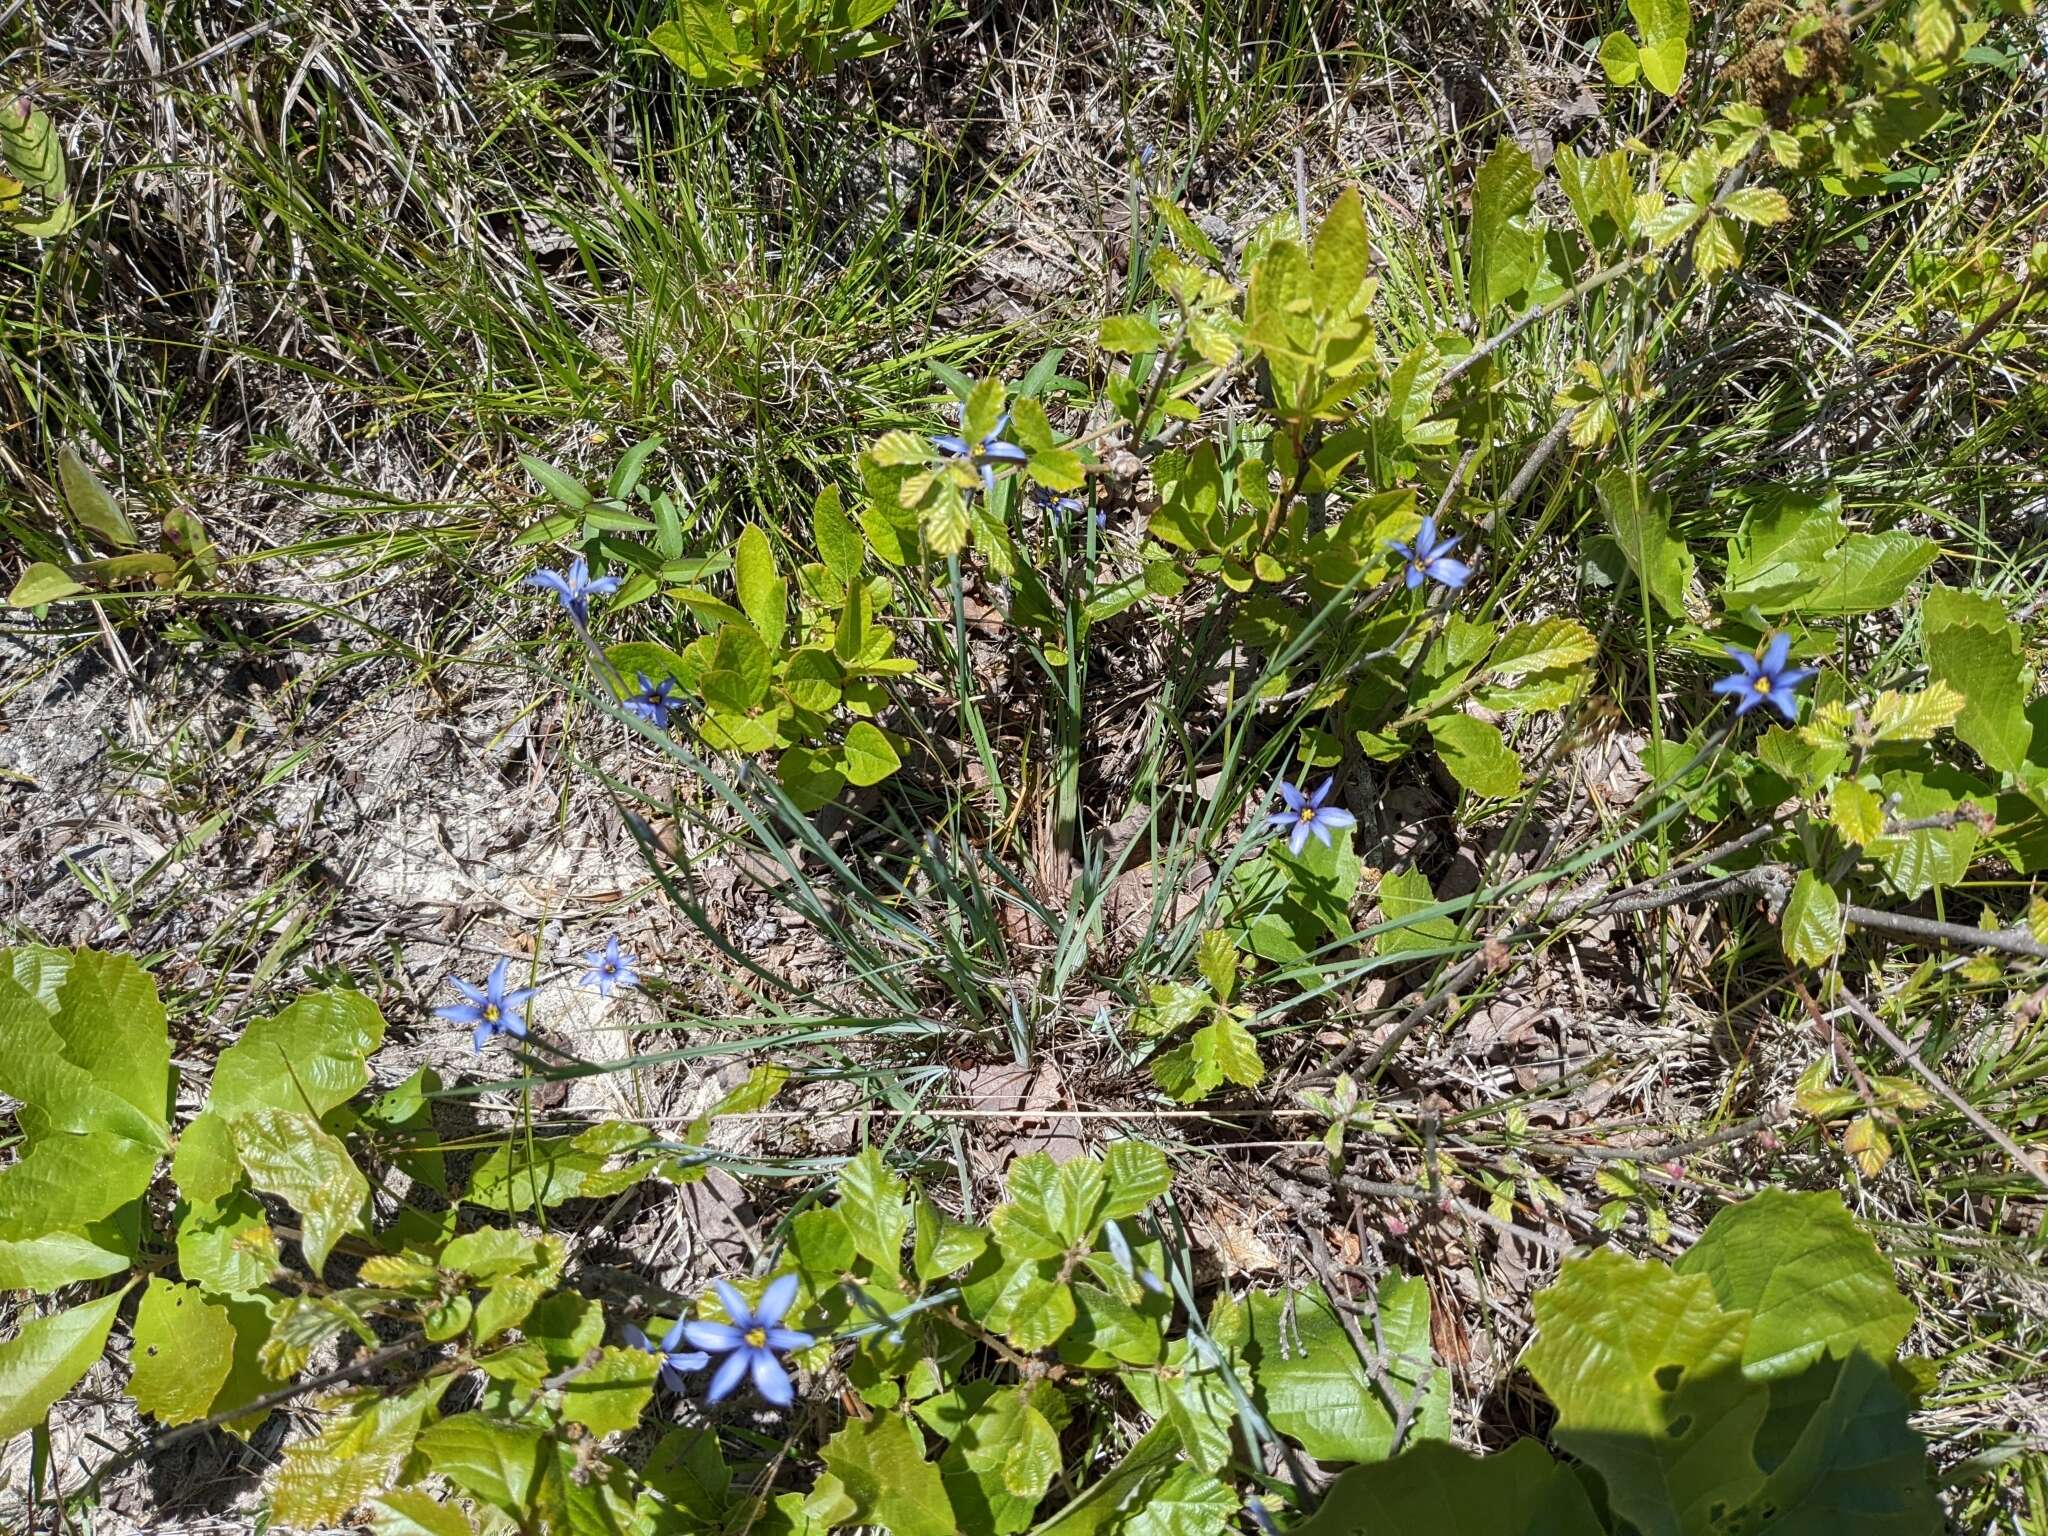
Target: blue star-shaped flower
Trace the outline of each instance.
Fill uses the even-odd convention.
[[[447,978],[449,983],[465,996],[466,1002],[435,1009],[436,1016],[452,1022],[474,1026],[474,1050],[480,1054],[489,1040],[500,1033],[520,1039],[526,1038],[525,1006],[539,989],[518,989],[507,991],[510,959],[501,958],[493,968],[485,984],[480,987],[453,976]]]
[[[1346,810],[1325,804],[1333,788],[1334,778],[1327,777],[1312,795],[1304,795],[1300,789],[1284,779],[1278,783],[1278,791],[1287,809],[1267,816],[1268,826],[1276,832],[1287,831],[1289,851],[1298,857],[1312,834],[1326,847],[1332,843],[1331,831],[1352,828],[1356,819]]]
[[[1389,541],[1389,547],[1402,556],[1406,564],[1405,584],[1411,590],[1420,586],[1425,578],[1432,579],[1452,590],[1461,589],[1470,575],[1470,567],[1464,562],[1451,558],[1449,552],[1459,541],[1458,537],[1438,539],[1436,518],[1432,515],[1424,517],[1413,547],[1399,540]]]
[[[815,1344],[813,1335],[781,1326],[798,1292],[798,1276],[784,1273],[769,1284],[758,1304],[750,1307],[741,1294],[726,1281],[716,1281],[715,1288],[731,1322],[727,1323],[689,1319],[684,1322],[684,1337],[695,1347],[724,1357],[708,1386],[707,1399],[715,1403],[730,1395],[748,1376],[761,1397],[777,1407],[788,1407],[794,1398],[791,1382],[779,1356]]]
[[[590,597],[610,595],[618,590],[621,581],[617,576],[590,577],[587,559],[579,554],[565,572],[537,571],[524,578],[523,586],[553,591],[574,623],[580,626],[588,625],[588,601]]]
[[[659,1375],[661,1383],[672,1391],[680,1393],[685,1390],[684,1372],[703,1370],[708,1366],[710,1357],[702,1351],[684,1351],[679,1348],[685,1337],[685,1321],[679,1318],[657,1344],[637,1327],[630,1323],[623,1325],[622,1332],[626,1342],[630,1347],[662,1357]]]
[[[1797,718],[1797,686],[1815,675],[1814,669],[1788,667],[1791,636],[1785,632],[1774,636],[1759,652],[1753,653],[1734,646],[1723,647],[1737,665],[1738,671],[1713,683],[1711,691],[1735,697],[1737,718],[1766,702],[1779,711],[1788,724]]]
[[[1024,463],[1030,458],[1027,451],[1001,438],[1010,421],[1010,414],[1005,412],[978,445],[972,446],[961,436],[953,434],[936,435],[931,440],[934,447],[950,458],[965,460],[979,470],[984,490],[992,493],[995,481],[993,465],[997,462]]]
[[[642,673],[636,673],[638,686],[634,695],[623,701],[622,708],[646,720],[658,729],[668,729],[671,711],[678,706],[677,684],[672,677],[664,677],[657,681]]]
[[[622,952],[615,934],[609,938],[602,949],[586,952],[584,959],[589,968],[579,979],[579,985],[593,987],[604,997],[609,998],[616,987],[631,987],[637,985],[639,976],[631,958]]]

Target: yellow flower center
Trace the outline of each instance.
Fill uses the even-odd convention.
[[[482,1010],[482,1016],[485,1022],[492,1023],[498,1023],[501,1017],[501,1010],[496,1003],[486,1003]]]
[[[1767,676],[1758,676],[1753,685],[1754,691],[1761,694],[1768,694],[1772,687],[1772,680]]]
[[[747,1330],[743,1334],[743,1341],[750,1347],[759,1348],[766,1346],[766,1330],[758,1326]]]
[[[1316,813],[1315,809],[1305,804],[1299,812],[1299,820],[1305,823],[1314,821]]]

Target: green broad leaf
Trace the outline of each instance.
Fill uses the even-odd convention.
[[[1156,322],[1144,315],[1127,314],[1107,317],[1100,324],[1097,343],[1103,350],[1124,355],[1137,355],[1158,351],[1164,344],[1164,337]]]
[[[969,445],[978,445],[995,430],[1003,412],[1007,391],[1002,379],[986,378],[975,383],[965,399],[959,434]]]
[[[59,1130],[123,1138],[160,1153],[169,1147],[168,1112],[172,1084],[165,1014],[152,979],[129,958],[90,950],[62,951],[32,949],[6,952],[54,983],[54,1007],[10,977],[0,977],[0,1091],[24,1102],[19,1123],[31,1143]]]
[[[207,1108],[230,1119],[252,1109],[307,1110],[320,1117],[352,1098],[369,1082],[367,1058],[383,1044],[386,1026],[376,1005],[359,991],[340,989],[306,994],[276,1015],[254,1021],[217,1059]]]
[[[592,505],[594,498],[589,490],[576,478],[537,457],[522,455],[518,461],[548,497],[564,508],[573,512],[583,512]]]
[[[50,1408],[74,1386],[101,1357],[113,1321],[127,1287],[120,1291],[59,1313],[29,1319],[13,1338],[0,1343],[0,1444],[42,1423]]]
[[[941,1470],[925,1459],[922,1437],[912,1421],[899,1412],[889,1412],[868,1421],[850,1420],[822,1449],[822,1458],[855,1507],[855,1523],[878,1526],[895,1536],[954,1536],[959,1527]]]
[[[1765,1413],[1767,1394],[1744,1379],[1740,1366],[1750,1318],[1720,1309],[1706,1275],[1677,1276],[1661,1264],[1632,1261],[1610,1248],[1564,1262],[1558,1281],[1534,1297],[1537,1337],[1523,1362],[1558,1410],[1552,1440],[1600,1472],[1613,1511],[1647,1536],[1694,1536],[1715,1529],[1719,1513],[1746,1507],[1764,1481],[1750,1450]]]
[[[1585,625],[1574,619],[1554,618],[1514,626],[1497,642],[1481,674],[1488,679],[1509,679],[1576,666],[1592,659],[1597,654],[1598,642]]]
[[[1801,870],[1781,918],[1781,942],[1788,958],[1817,968],[1840,954],[1844,937],[1844,923],[1840,899],[1835,890],[1811,870]]]
[[[1963,695],[1966,702],[1954,724],[1955,734],[1996,771],[2024,777],[2034,729],[2026,711],[2029,688],[2029,667],[2019,631],[1996,600],[1980,594],[1937,587],[1927,593],[1922,606],[1922,644],[1931,675]]]
[[[466,1514],[456,1506],[442,1502],[417,1489],[398,1489],[375,1496],[368,1506],[371,1536],[475,1536],[475,1526]]]
[[[1312,295],[1318,314],[1326,321],[1349,320],[1362,313],[1370,301],[1371,245],[1358,189],[1347,187],[1332,204],[1315,236],[1310,253]]]
[[[985,1229],[952,1221],[919,1191],[915,1207],[915,1234],[913,1244],[913,1268],[918,1279],[928,1284],[974,1264],[987,1249],[992,1235]]]
[[[848,782],[840,770],[836,754],[809,748],[796,748],[784,753],[777,765],[777,777],[799,810],[806,813],[817,809],[835,799]]]
[[[1292,1294],[1255,1292],[1247,1298],[1249,1337],[1240,1351],[1240,1374],[1247,1376],[1253,1397],[1274,1427],[1295,1439],[1317,1460],[1376,1461],[1385,1458],[1392,1444],[1396,1414],[1412,1395],[1416,1402],[1408,1441],[1449,1439],[1449,1380],[1446,1372],[1434,1367],[1430,1339],[1430,1304],[1426,1282],[1406,1276],[1381,1284],[1375,1299],[1379,1320],[1379,1346],[1385,1350],[1385,1380],[1403,1401],[1390,1403],[1375,1384],[1327,1297],[1316,1288]]]
[[[1006,1331],[1011,1343],[1021,1352],[1034,1353],[1052,1347],[1073,1327],[1078,1317],[1074,1288],[1054,1278],[1039,1278],[1027,1282],[1020,1291],[1012,1308]]]
[[[1436,904],[1437,899],[1424,875],[1417,868],[1386,872],[1380,881],[1377,897],[1382,922],[1395,922]],[[1377,933],[1374,950],[1381,955],[1410,951],[1437,951],[1457,937],[1457,921],[1448,914]]]
[[[1724,603],[1730,610],[1752,606],[1765,613],[1779,613],[1802,605],[1802,600],[1830,574],[1827,558],[1847,536],[1838,490],[1817,495],[1775,485],[1762,493],[1728,543]]]
[[[856,1505],[846,1495],[839,1478],[829,1472],[820,1475],[808,1494],[792,1493],[778,1495],[772,1502],[772,1508],[787,1524],[786,1530],[764,1531],[764,1536],[824,1536],[833,1528],[851,1523],[857,1513]]]
[[[0,976],[0,1091],[22,1102],[17,1118],[32,1153],[58,1132],[97,1141],[131,1141],[152,1165],[167,1143],[163,1112],[169,1089],[167,1044],[153,1049],[146,1039],[149,1020],[138,1021],[134,1037],[146,1068],[152,1056],[161,1063],[153,1107],[137,1105],[133,1098],[143,1096],[141,1076],[131,1074],[125,1086],[106,1080],[104,1042],[92,1032],[103,1025],[116,1040],[124,1037],[122,1022],[112,1017],[106,992],[89,971],[75,974],[68,965],[56,1009],[46,1009],[38,998],[9,977]],[[141,1192],[124,1173],[120,1205]],[[13,1205],[0,1210],[0,1224],[17,1214]],[[154,1026],[162,1030],[160,1008]]]
[[[1255,1039],[1236,1014],[1220,1009],[1212,1022],[1195,1031],[1188,1043],[1199,1076],[1212,1087],[1225,1081],[1252,1087],[1264,1078],[1264,1070]]]
[[[487,1344],[513,1328],[520,1326],[541,1298],[544,1289],[538,1280],[522,1277],[506,1277],[491,1284],[474,1306],[471,1321],[472,1336],[478,1345]]]
[[[10,593],[8,601],[12,608],[31,609],[87,592],[88,588],[61,568],[48,562],[36,561],[26,566]]]
[[[706,667],[697,679],[697,688],[707,705],[743,716],[764,701],[771,681],[771,662],[768,650],[761,637],[747,624],[727,623],[710,636]],[[706,642],[700,640],[691,647],[692,652]]]
[[[676,1429],[664,1434],[648,1455],[641,1474],[647,1484],[680,1511],[710,1530],[721,1525],[733,1476],[725,1458],[716,1429]],[[849,1503],[844,1516],[853,1514]]]
[[[567,1256],[560,1239],[552,1236],[532,1237],[504,1228],[484,1228],[453,1238],[442,1250],[439,1266],[487,1284],[509,1276],[527,1276],[539,1279],[545,1285],[554,1283]]]
[[[1610,530],[1631,570],[1666,616],[1681,621],[1686,618],[1685,600],[1693,573],[1693,557],[1682,541],[1674,537],[1670,525],[1668,498],[1652,489],[1644,478],[1619,469],[1602,474],[1595,487]]]
[[[930,496],[920,507],[919,526],[933,553],[943,557],[958,554],[967,544],[971,522],[968,507],[960,487],[950,480],[942,478],[934,483]]]
[[[639,1421],[652,1398],[660,1358],[635,1348],[604,1347],[596,1364],[558,1388],[563,1419],[580,1424],[598,1436],[632,1429]]]
[[[1874,792],[1861,783],[1847,778],[1835,782],[1829,793],[1828,820],[1848,847],[1864,847],[1876,844],[1883,836],[1885,821],[1883,803]]]
[[[657,1158],[631,1155],[651,1136],[645,1127],[626,1122],[601,1122],[572,1137],[535,1138],[514,1135],[479,1161],[472,1171],[465,1201],[511,1216],[531,1211],[536,1205],[552,1207],[573,1199],[602,1198],[622,1192],[655,1172]]]
[[[860,533],[846,515],[838,486],[829,484],[820,490],[812,508],[812,531],[820,557],[828,569],[844,586],[853,587],[865,557],[865,546]]]
[[[1428,727],[1440,758],[1454,780],[1476,796],[1498,798],[1515,794],[1521,787],[1521,764],[1518,756],[1506,744],[1498,727],[1462,713],[1429,719]]]
[[[196,1203],[217,1203],[229,1197],[241,1180],[241,1171],[227,1117],[204,1110],[179,1135],[171,1166],[172,1177],[186,1200]]]
[[[254,1109],[231,1122],[236,1153],[256,1190],[285,1199],[301,1217],[301,1250],[308,1267],[318,1277],[333,1246],[343,1235],[360,1230],[370,1187],[340,1140],[327,1133],[309,1114],[274,1109]]]
[[[1524,225],[1540,177],[1527,150],[1504,136],[1480,168],[1474,183],[1469,241],[1471,309],[1480,317],[1527,289],[1534,275],[1539,247],[1537,236]]]
[[[870,1261],[878,1275],[892,1280],[900,1275],[903,1244],[910,1226],[910,1212],[906,1197],[907,1183],[886,1165],[879,1150],[871,1146],[842,1166],[837,1183],[838,1200],[834,1208],[844,1220],[856,1252]]]
[[[1743,1203],[1720,1209],[1694,1246],[1672,1266],[1678,1275],[1705,1275],[1724,1311],[1753,1314],[1742,1354],[1742,1371],[1756,1381],[1797,1375],[1827,1354],[1841,1359],[1860,1349],[1879,1362],[1890,1360],[1908,1335],[1917,1314],[1913,1303],[1899,1292],[1891,1265],[1834,1193],[1795,1193],[1768,1187]]]
[[[1931,540],[1897,530],[1880,533],[1851,535],[1827,557],[1818,581],[1805,596],[1784,606],[1807,617],[1824,618],[1882,611],[1897,605],[1914,581],[1940,555],[1940,546]]]
[[[0,1291],[13,1290],[49,1293],[68,1285],[121,1273],[133,1266],[136,1256],[117,1245],[111,1233],[102,1241],[85,1233],[57,1230],[19,1238],[0,1236]],[[12,1207],[17,1221],[24,1227],[39,1225],[34,1212]],[[0,1179],[0,1201],[10,1200],[15,1192]]]
[[[329,1419],[315,1436],[287,1447],[271,1485],[271,1517],[277,1524],[309,1528],[340,1521],[369,1495],[389,1488],[402,1461],[412,1452],[426,1409],[445,1384],[432,1383],[399,1396],[372,1398],[352,1415]]]
[[[1125,1139],[1110,1143],[1104,1152],[1105,1199],[1099,1214],[1102,1220],[1121,1219],[1138,1213],[1170,1188],[1172,1176],[1165,1154],[1158,1148],[1143,1142]]]
[[[1167,1362],[1178,1369],[1179,1375],[1161,1382],[1160,1413],[1179,1433],[1185,1455],[1192,1464],[1209,1473],[1219,1473],[1231,1457],[1236,1416],[1235,1401],[1217,1369],[1193,1364],[1186,1340],[1176,1341]],[[1125,1377],[1127,1384],[1138,1378],[1134,1375]]]
[[[1011,1536],[1028,1529],[1050,1479],[1059,1469],[1056,1430],[1046,1481],[1031,1487],[1045,1463],[1047,1448],[1041,1443],[1020,1451],[1027,1437],[1039,1434],[1031,1419],[1052,1431],[1055,1417],[1063,1423],[1068,1412],[1055,1387],[1043,1381],[1026,1387],[993,1390],[983,1404],[952,1431],[937,1467],[960,1529],[992,1536]]]
[[[1174,1468],[1122,1525],[1128,1536],[1216,1536],[1232,1526],[1238,1510],[1238,1498],[1227,1485],[1197,1467],[1184,1465]]]
[[[890,776],[901,766],[901,759],[887,734],[870,722],[863,720],[854,723],[848,730],[841,753],[840,770],[849,782],[857,786],[873,785]]]
[[[740,605],[768,651],[779,650],[787,625],[787,583],[778,574],[773,554],[766,536],[758,526],[748,525],[739,535],[734,551],[734,571]]]
[[[1786,1448],[1759,1440],[1771,1464],[1770,1475],[1751,1502],[1758,1523],[1740,1525],[1763,1536],[1819,1536],[1852,1531],[1858,1536],[1934,1536],[1944,1528],[1943,1509],[1931,1485],[1925,1441],[1909,1424],[1910,1403],[1885,1365],[1858,1350],[1842,1362],[1822,1358],[1801,1377],[1780,1380],[1772,1386],[1772,1421],[1802,1422],[1796,1439]],[[1811,1413],[1780,1414],[1779,1394],[1810,1400],[1823,1385],[1828,1394]],[[1731,1530],[1750,1512],[1739,1509],[1730,1518]]]
[[[1043,1497],[1062,1462],[1058,1432],[1044,1415],[1026,1401],[1022,1407],[1001,1468],[1002,1481],[1007,1492],[1018,1499],[1035,1503]]]
[[[1605,1530],[1580,1480],[1553,1459],[1538,1441],[1525,1437],[1503,1452],[1479,1458],[1447,1444],[1423,1441],[1390,1460],[1348,1469],[1328,1488],[1314,1515],[1290,1528],[1290,1536],[1376,1536],[1379,1532],[1438,1531],[1457,1536],[1604,1536]]]
[[[1687,55],[1687,45],[1682,39],[1671,38],[1655,43],[1644,43],[1638,47],[1637,56],[1642,76],[1652,87],[1665,96],[1674,96],[1683,85]]]
[[[1011,404],[1012,418],[1007,438],[1032,454],[1042,453],[1058,446],[1058,440],[1043,405],[1038,399],[1028,395],[1020,395]]]
[[[118,500],[72,447],[67,444],[58,450],[59,483],[67,507],[81,526],[101,543],[126,550],[140,545],[140,536]]]
[[[418,1433],[418,1448],[432,1470],[475,1497],[518,1518],[529,1508],[539,1476],[546,1439],[538,1427],[502,1423],[475,1411],[446,1418]]]
[[[921,466],[930,462],[938,452],[927,439],[901,429],[886,432],[867,451],[877,464],[892,467]]]
[[[871,601],[866,587],[856,584],[849,587],[845,606],[841,612],[834,639],[833,653],[842,664],[851,664],[859,661],[865,651],[871,629]]]
[[[139,1408],[167,1426],[185,1423],[207,1417],[234,1364],[237,1334],[227,1308],[207,1300],[197,1287],[152,1276],[144,1293],[133,1329],[129,1391]]]
[[[1098,1536],[1120,1530],[1128,1511],[1142,1508],[1151,1493],[1160,1487],[1183,1461],[1179,1439],[1171,1425],[1162,1421],[1148,1430],[1111,1470],[1085,1486],[1069,1504],[1034,1529],[1034,1536]]]
[[[1980,841],[1978,827],[1966,818],[1951,828],[1932,827],[1886,837],[1866,850],[1882,870],[1886,887],[1903,898],[1914,899],[1934,889],[1956,884],[1965,878]],[[1931,771],[1898,768],[1881,775],[1878,793],[1896,805],[1893,814],[1900,822],[1947,814],[1968,803],[1987,809],[1992,801],[1982,793],[1983,785],[1937,767]]]
[[[81,1236],[105,1246],[93,1233],[110,1231],[104,1224],[148,1187],[161,1155],[150,1147],[111,1134],[81,1134],[59,1131],[40,1137],[12,1165],[0,1170],[0,1239],[22,1241],[61,1232]]]
[[[1119,1291],[1128,1290],[1131,1295],[1142,1297],[1146,1294],[1105,1255],[1087,1268],[1113,1282],[1114,1288],[1077,1279],[1069,1286],[1074,1312],[1072,1323],[1058,1338],[1060,1358],[1082,1369],[1107,1369],[1119,1363],[1152,1368],[1164,1360],[1165,1345],[1161,1330],[1159,1303],[1138,1307]]]
[[[1749,224],[1773,225],[1784,222],[1790,217],[1790,207],[1783,193],[1774,188],[1759,186],[1749,186],[1738,189],[1722,200],[1721,207],[1729,215]]]
[[[1085,484],[1086,474],[1083,462],[1076,451],[1063,448],[1052,448],[1034,454],[1026,467],[1026,473],[1032,481],[1050,490],[1061,492],[1078,490]]]
[[[1640,76],[1641,62],[1635,42],[1627,33],[1618,30],[1605,35],[1597,55],[1609,83],[1622,88],[1633,85]]]
[[[1072,1224],[1066,1203],[1067,1187],[1062,1183],[1058,1166],[1047,1153],[1037,1152],[1014,1159],[1006,1176],[1008,1199],[991,1213],[990,1226],[1005,1255],[1014,1259],[1051,1259],[1063,1256],[1069,1243],[1062,1232]]]

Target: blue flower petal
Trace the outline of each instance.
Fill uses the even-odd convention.
[[[753,1385],[763,1399],[777,1407],[789,1407],[793,1399],[793,1388],[788,1374],[773,1354],[765,1349],[749,1351]]]
[[[777,1327],[782,1323],[796,1297],[799,1286],[799,1276],[794,1273],[786,1273],[775,1278],[765,1290],[760,1302],[754,1310],[754,1320],[758,1325],[768,1328]]]
[[[1784,670],[1788,659],[1791,640],[1790,632],[1780,632],[1769,641],[1760,658],[1760,668],[1765,673],[1775,675]]]
[[[744,1349],[737,1349],[727,1354],[712,1378],[706,1393],[707,1400],[713,1403],[720,1402],[734,1391],[746,1376],[752,1351]]]
[[[1339,830],[1349,829],[1355,825],[1356,820],[1352,813],[1339,807],[1330,807],[1319,812],[1317,820],[1320,825]]]
[[[1304,807],[1305,798],[1300,790],[1290,781],[1283,779],[1278,782],[1277,790],[1282,800],[1291,811],[1297,813]]]
[[[744,1341],[740,1328],[727,1324],[697,1319],[686,1319],[684,1323],[684,1336],[693,1347],[714,1352],[728,1352],[742,1347]]]
[[[1470,567],[1464,562],[1439,555],[1429,566],[1428,574],[1451,590],[1461,590],[1470,574]]]
[[[768,1347],[783,1353],[812,1347],[817,1342],[814,1335],[804,1331],[780,1327],[772,1327],[765,1330]]]
[[[742,1330],[754,1326],[754,1313],[742,1294],[727,1281],[721,1279],[714,1281],[714,1289],[734,1326]]]

